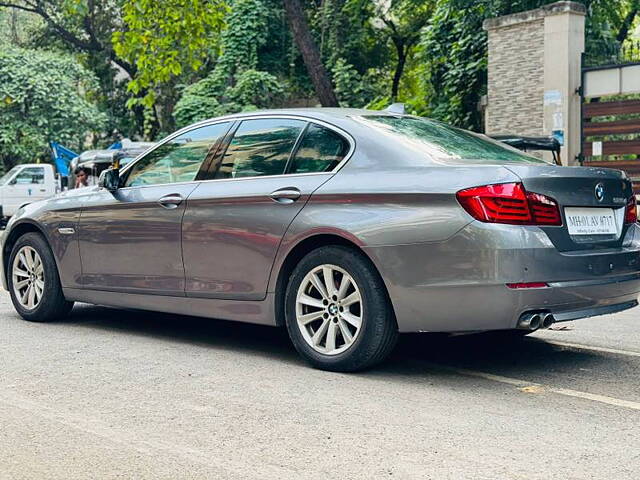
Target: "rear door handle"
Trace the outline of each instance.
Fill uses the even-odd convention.
[[[285,188],[279,189],[269,194],[270,198],[279,203],[286,204],[291,203],[295,201],[300,198],[301,194],[300,190],[294,187],[289,187]]]
[[[181,195],[177,194],[169,194],[159,199],[158,202],[161,206],[167,209],[174,209],[178,207],[182,203],[184,199]]]

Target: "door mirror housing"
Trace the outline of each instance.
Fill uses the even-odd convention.
[[[105,188],[111,192],[115,192],[120,186],[119,169],[109,168],[101,173],[98,183],[99,187]]]

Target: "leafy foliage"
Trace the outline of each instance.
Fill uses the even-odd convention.
[[[335,84],[335,89],[341,101],[341,106],[346,107],[355,107],[360,108],[369,104],[377,98],[384,95],[386,83],[379,81],[384,77],[384,73],[379,70],[371,69],[367,70],[364,74],[360,74],[353,65],[349,64],[344,58],[338,58],[332,69],[333,80]]]
[[[96,79],[69,56],[39,51],[12,48],[0,50],[0,153],[5,169],[15,164],[45,158],[48,141],[53,140],[64,142],[80,149],[89,134],[104,128],[106,118],[90,100],[97,85]]]
[[[268,72],[257,70],[259,62],[259,49],[267,43],[266,29],[269,16],[264,0],[236,0],[232,5],[232,10],[228,20],[228,27],[222,35],[222,51],[215,68],[210,75],[186,88],[175,109],[175,117],[178,125],[185,125],[195,121],[219,115],[273,106],[277,103],[284,91],[283,87],[276,77]]]
[[[486,2],[462,2],[458,0],[438,2],[430,23],[424,32],[421,44],[420,60],[424,67],[425,90],[433,92],[429,100],[426,113],[443,121],[465,128],[480,129],[480,116],[477,106],[480,96],[486,89],[486,56],[487,46],[486,33],[482,29],[482,21],[491,14]]]
[[[196,72],[203,67],[205,61],[217,44],[217,39],[224,24],[226,5],[222,0],[170,0],[159,2],[152,0],[126,0],[122,8],[122,16],[126,27],[126,31],[118,31],[113,34],[113,43],[116,54],[135,65],[136,71],[134,77],[129,83],[129,88],[135,95],[128,100],[130,106],[140,103],[147,107],[154,106],[158,95],[166,92],[162,87],[173,87],[175,80],[187,72]],[[166,113],[169,118],[173,105],[165,105],[165,109],[156,113]],[[166,123],[160,127],[169,127]]]
[[[184,126],[197,121],[217,116],[244,111],[249,111],[272,106],[283,92],[280,82],[272,75],[266,72],[251,69],[246,70],[237,77],[237,83],[232,87],[228,87],[222,95],[217,95],[218,87],[215,77],[208,77],[188,87],[177,104],[174,113],[178,126]]]
[[[286,20],[283,0],[21,0],[0,0],[0,48],[9,51],[22,48],[50,51],[59,60],[61,51],[67,54],[63,63],[47,64],[48,71],[59,73],[73,57],[76,67],[83,65],[82,82],[90,86],[80,97],[86,106],[95,104],[108,118],[99,122],[105,138],[117,131],[125,136],[156,138],[180,125],[216,115],[258,108],[317,105],[317,94]],[[300,2],[323,63],[330,75],[336,95],[343,106],[383,108],[395,100],[404,102],[412,113],[432,116],[460,126],[482,130],[478,101],[486,89],[486,33],[482,28],[483,19],[540,7],[552,0],[398,0],[306,0]],[[640,0],[579,0],[586,6],[586,56],[598,64],[615,57],[640,23]],[[68,138],[68,128],[61,124],[60,134],[51,134],[56,138]],[[75,139],[83,138],[87,128],[81,126]],[[13,127],[1,124],[4,133]],[[26,66],[34,59],[24,59]]]

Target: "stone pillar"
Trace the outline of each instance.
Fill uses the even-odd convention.
[[[483,25],[488,34],[488,91],[485,129],[488,134],[514,134],[528,136],[555,136],[562,139],[563,144],[561,157],[564,164],[576,164],[576,156],[580,150],[580,96],[576,93],[581,81],[581,54],[584,50],[584,31],[585,7],[577,2],[564,1],[546,5],[538,9],[486,20]]]

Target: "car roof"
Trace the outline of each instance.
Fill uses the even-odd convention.
[[[297,116],[333,123],[339,126],[349,122],[352,117],[356,117],[368,115],[389,116],[402,116],[401,114],[378,110],[350,108],[317,107],[313,108],[296,108],[276,109],[252,111],[238,113],[212,118],[198,122],[189,127],[227,119],[232,120],[241,119],[245,117],[267,116],[280,115]]]

